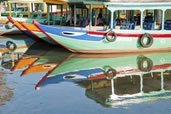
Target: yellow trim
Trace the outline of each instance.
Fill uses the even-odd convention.
[[[92,8],[107,8],[103,5],[92,5]],[[86,5],[86,6],[89,10],[90,6],[90,5]]]
[[[36,72],[47,72],[53,70],[51,69],[55,69],[53,68],[58,64],[52,63],[53,64],[50,63],[48,64],[39,64],[31,67],[25,70],[24,75]],[[45,67],[46,65],[50,67]]]
[[[9,16],[12,16],[11,5],[11,3],[9,2],[7,2],[9,10]]]
[[[65,1],[61,0],[42,0],[45,2],[51,4],[61,4],[66,5],[69,4]]]
[[[24,28],[19,22],[15,21],[14,24],[15,25],[21,30],[24,30]]]
[[[24,23],[24,27],[25,26],[31,31],[35,31],[40,32],[40,31],[34,24],[30,24]]]
[[[15,68],[16,71],[16,69],[20,69],[26,66],[28,66],[37,60],[37,58],[25,58],[20,60],[19,61],[16,65]]]
[[[10,51],[6,48],[2,49],[0,49],[1,54],[2,53],[6,53]],[[29,46],[20,46],[22,47],[17,47],[16,51],[17,50],[20,49],[29,48]]]
[[[27,4],[28,8],[27,11],[28,9],[28,18],[32,17],[31,16],[30,9],[30,3]]]
[[[0,20],[0,23],[4,23],[8,22],[8,20]]]

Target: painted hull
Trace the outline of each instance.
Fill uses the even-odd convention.
[[[106,38],[106,33],[108,32],[94,31],[87,31],[79,30],[64,28],[51,27],[49,26],[38,24],[39,27],[48,35],[50,39],[61,45],[67,49],[73,52],[88,53],[112,53],[131,52],[142,52],[161,51],[166,51],[171,50],[171,43],[170,45],[171,39],[171,34],[167,31],[143,31],[139,30],[133,31],[135,30],[120,30],[115,31],[117,37],[115,41],[113,42],[109,42]],[[151,46],[152,47],[146,48],[142,47],[140,44],[140,39],[144,33],[150,33],[153,38],[153,42]]]
[[[29,37],[35,40],[38,40],[38,37],[31,33],[21,24],[23,22],[19,22],[13,19],[12,17],[8,16],[8,18],[9,22],[10,22],[17,28],[18,28],[19,31],[25,34]]]
[[[10,29],[8,26],[9,21],[7,17],[0,17],[0,35],[15,34],[22,34],[22,33],[17,27],[13,26],[12,25]],[[34,20],[33,19],[23,18],[14,18],[14,20],[25,22],[30,23]]]
[[[115,55],[97,55],[93,56],[91,55],[82,55],[76,54],[64,59],[64,61],[61,61],[56,68],[49,73],[44,76],[37,85],[36,88],[39,88],[40,86],[44,86],[48,84],[54,83],[58,83],[64,81],[70,81],[91,80],[95,80],[102,79],[111,78],[112,74],[111,72],[108,73],[108,77],[105,72],[106,72],[111,69],[115,69],[116,71],[116,76],[113,77],[122,77],[126,75],[137,75],[146,74],[152,72],[158,72],[169,69],[171,68],[171,59],[170,57],[171,53],[156,53],[156,54],[132,55]],[[143,62],[147,62],[147,67],[145,68],[141,66],[145,63]]]
[[[54,45],[55,43],[56,45],[56,43],[48,38],[44,33],[39,30],[39,28],[38,28],[33,24],[20,23],[26,30],[26,31],[34,36],[35,36],[40,39],[45,41],[46,42],[47,42]]]

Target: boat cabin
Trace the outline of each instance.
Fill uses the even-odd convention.
[[[61,13],[64,9],[68,12],[65,15],[61,14],[60,20],[62,20],[59,25],[63,25],[86,28],[93,30],[104,30],[104,31],[109,29],[124,30],[171,30],[171,15],[170,17],[171,11],[171,0],[164,0],[166,1],[158,0],[126,0],[69,0],[44,0],[44,2],[46,2],[49,7],[48,8],[48,12],[52,12],[52,6],[54,5],[58,5],[58,9],[61,9]],[[48,16],[48,23],[51,24],[56,24],[55,20],[55,16],[54,15],[52,16]],[[60,19],[56,17],[56,21]]]

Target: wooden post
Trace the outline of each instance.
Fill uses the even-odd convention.
[[[60,25],[62,25],[63,19],[63,5],[61,5],[61,17],[62,17],[60,21]]]
[[[8,2],[9,14],[9,16],[12,16],[11,5],[11,4],[12,3]]]
[[[27,4],[28,8],[28,18],[32,17],[31,16],[30,7],[30,3]]]
[[[72,14],[73,10],[72,9],[74,8],[70,7],[70,27],[72,24],[72,20],[73,14],[72,16],[73,12]]]
[[[61,16],[63,16],[63,5],[61,5]]]
[[[77,20],[77,16],[76,5],[74,3],[74,26],[76,26]]]
[[[49,4],[47,4],[47,21],[49,26],[50,22],[50,10],[49,12],[50,8]]]
[[[82,16],[85,17],[85,12],[83,7],[82,12]]]
[[[91,30],[92,26],[92,4],[90,4],[89,13],[89,18],[90,22],[89,23],[89,30]]]
[[[144,10],[141,10],[141,14],[140,21],[140,29],[143,29],[143,14]]]

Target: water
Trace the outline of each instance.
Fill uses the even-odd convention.
[[[171,68],[171,52],[162,53],[132,54],[75,54],[68,52],[60,47],[52,46],[42,43],[44,44],[39,44],[33,45],[26,50],[18,52],[4,52],[1,57],[0,76],[0,114],[77,114],[109,114],[113,113],[122,114],[152,114],[150,113],[159,114],[170,114],[171,108]]]

